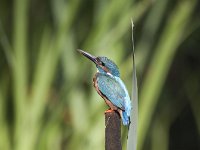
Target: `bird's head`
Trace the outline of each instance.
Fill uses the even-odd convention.
[[[120,75],[117,65],[111,60],[106,57],[97,57],[93,56],[90,54],[82,50],[80,50],[78,49],[79,52],[86,57],[96,64],[96,66],[99,72],[102,73],[111,74],[111,75],[119,77]]]

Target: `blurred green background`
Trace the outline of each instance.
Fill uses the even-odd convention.
[[[135,23],[134,31],[139,99],[138,150],[200,150],[200,44],[200,7],[198,0],[95,0],[42,0],[1,0],[0,5],[0,150],[104,150],[104,112],[107,108],[102,99],[96,92],[92,85],[92,78],[96,70],[95,66],[76,52],[77,47],[83,49],[97,56],[106,56],[115,61],[120,68],[121,76],[131,95],[132,85],[132,54],[131,31],[131,17]],[[123,129],[123,147],[126,148],[126,129]]]

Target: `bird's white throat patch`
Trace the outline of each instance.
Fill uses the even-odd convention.
[[[113,76],[111,73],[107,72],[106,73],[107,75],[112,76]]]

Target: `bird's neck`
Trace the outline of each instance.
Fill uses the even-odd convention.
[[[120,77],[120,75],[118,71],[116,72],[113,73],[118,73],[116,75],[111,72],[113,71],[108,72],[104,70],[100,67],[97,67],[97,72],[103,74],[108,75],[114,77]]]
[[[116,77],[113,75],[109,72],[104,71],[103,69],[98,69],[97,67],[97,73],[98,73],[110,76],[111,77]]]

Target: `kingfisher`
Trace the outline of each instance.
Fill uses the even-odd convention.
[[[116,64],[111,60],[106,57],[96,57],[82,50],[78,49],[79,52],[94,63],[96,65],[97,71],[93,78],[93,85],[95,88],[98,94],[103,98],[105,102],[110,108],[108,111],[117,111],[120,115],[121,116],[123,125],[128,126],[130,125],[131,102],[128,92],[125,85],[121,79],[120,78],[120,73],[118,68]]]

